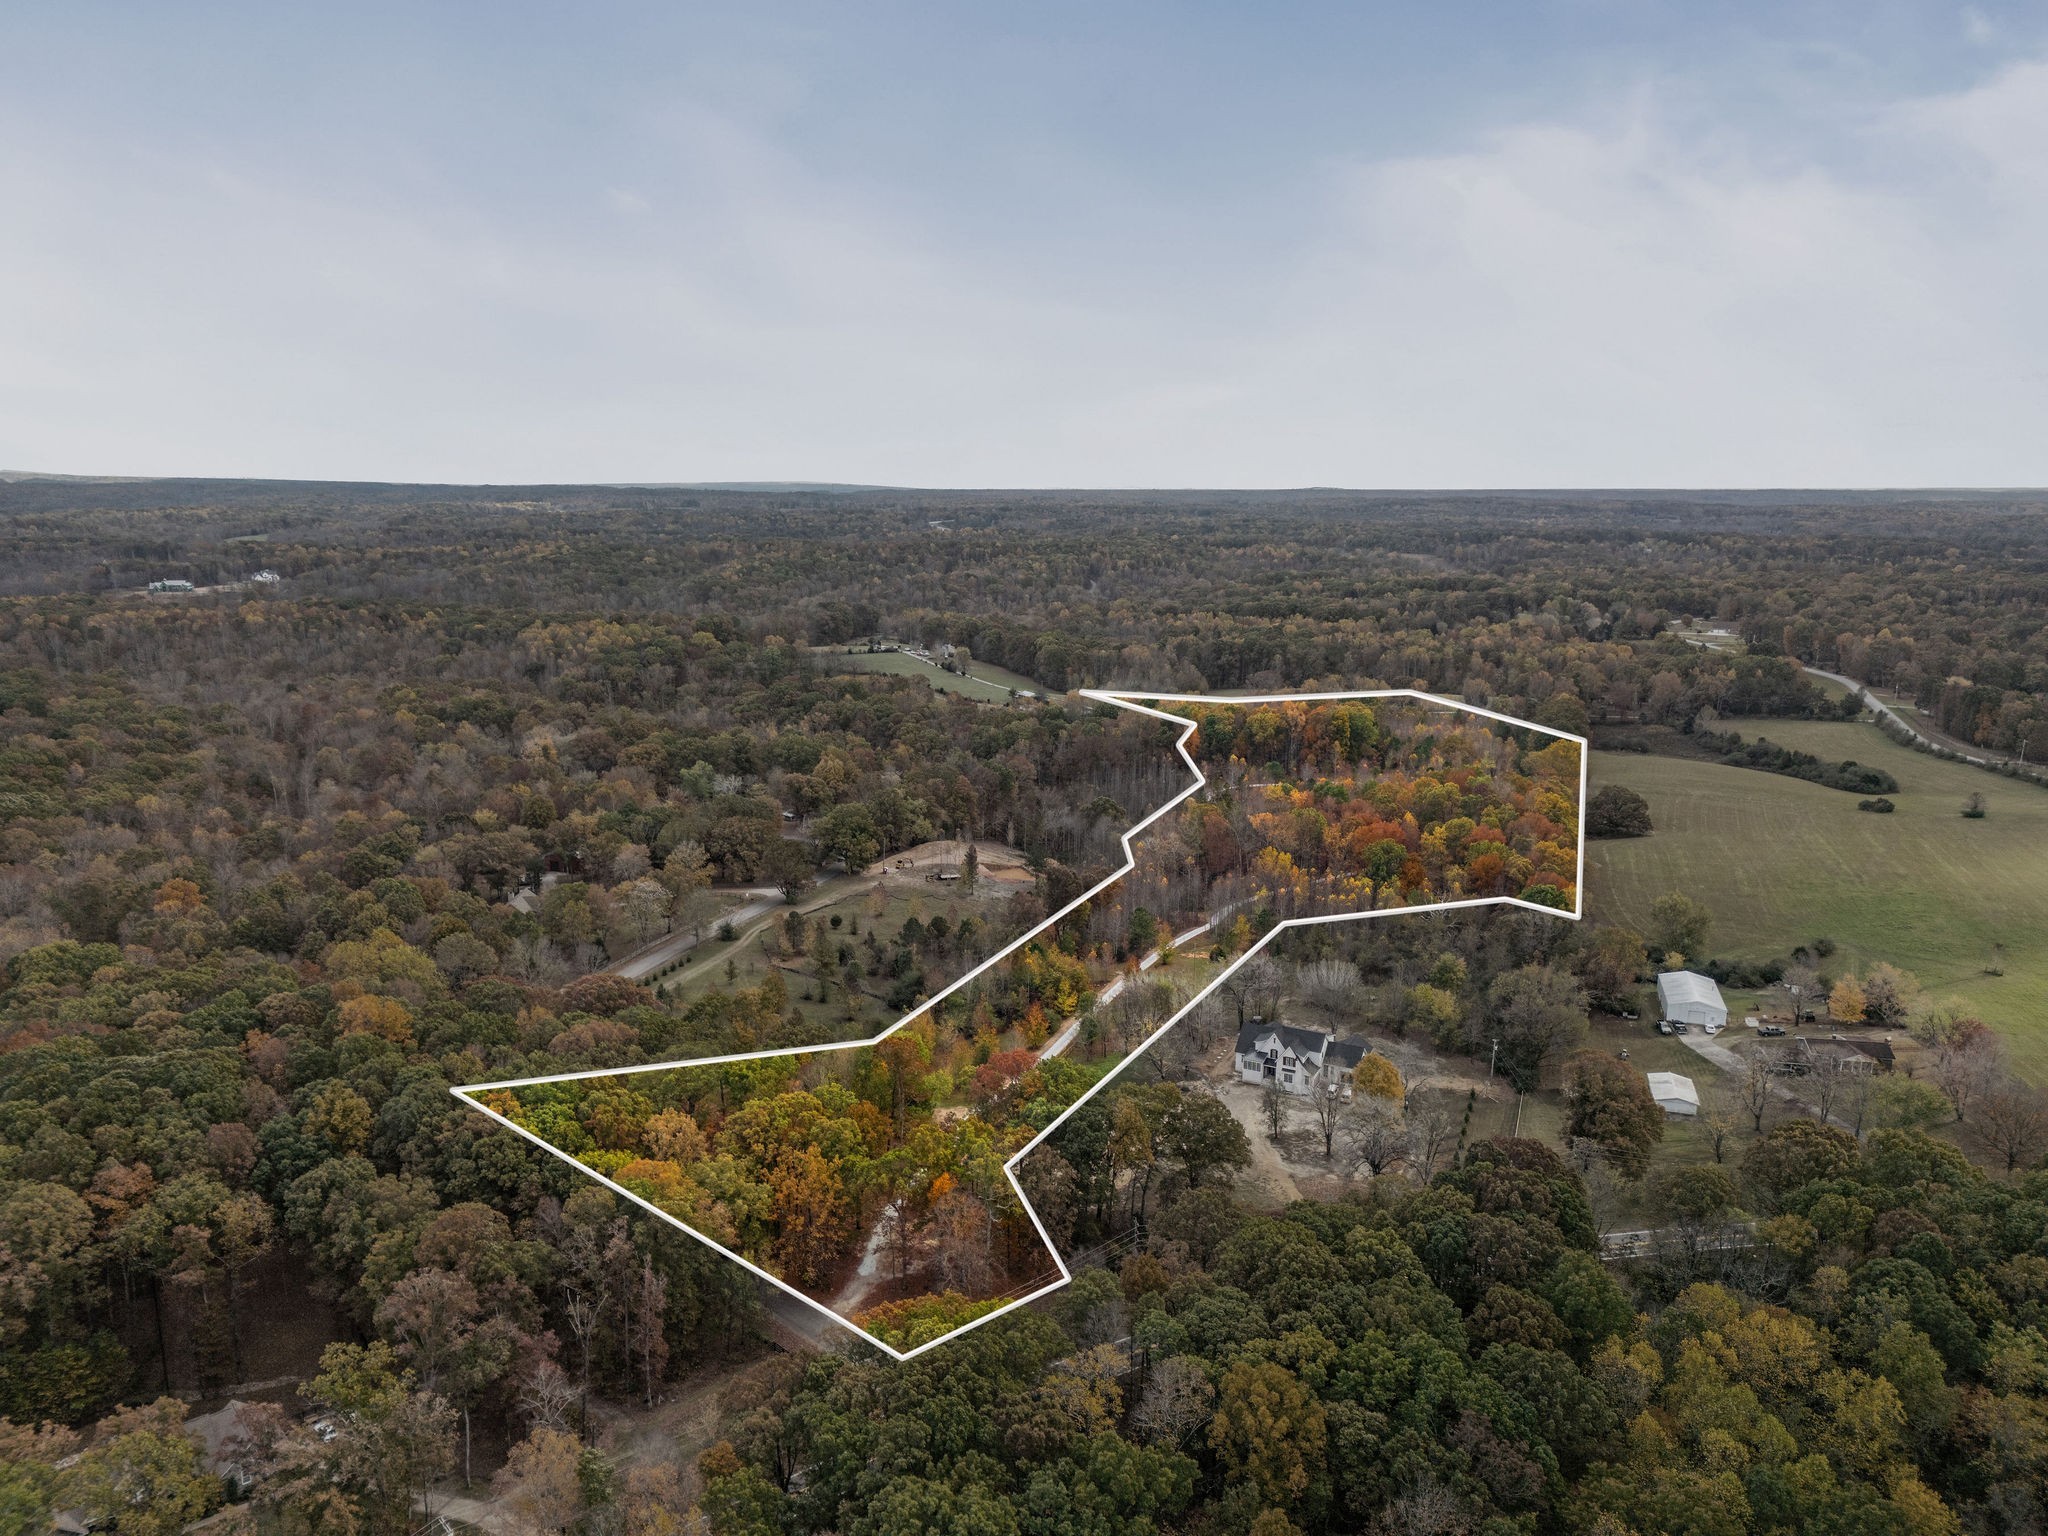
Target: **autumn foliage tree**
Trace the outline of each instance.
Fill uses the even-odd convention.
[[[1631,1180],[1642,1176],[1653,1150],[1663,1137],[1663,1111],[1656,1105],[1643,1072],[1608,1053],[1588,1050],[1575,1053],[1566,1066],[1566,1136],[1595,1144],[1614,1168]]]

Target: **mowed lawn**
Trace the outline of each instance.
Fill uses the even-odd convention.
[[[1894,815],[1860,812],[1855,795],[1757,771],[1663,757],[1595,752],[1590,767],[1591,784],[1622,783],[1647,797],[1657,830],[1647,838],[1588,842],[1588,902],[1593,917],[1644,927],[1651,902],[1668,891],[1683,890],[1706,904],[1715,918],[1709,948],[1721,958],[1767,958],[1824,935],[1841,946],[1830,969],[1888,961],[1916,974],[1936,1002],[1956,1001],[2002,1032],[2017,1066],[2036,1082],[2048,1082],[2048,791],[1894,745],[1871,724],[1738,720],[1734,728],[1831,760],[1850,759],[1886,769],[1900,782]],[[1988,816],[1967,820],[1959,812],[1972,791],[1986,796]],[[1997,945],[2003,945],[2003,976],[1987,975]]]

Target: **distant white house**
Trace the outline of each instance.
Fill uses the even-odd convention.
[[[1661,1016],[1664,1020],[1698,1026],[1717,1031],[1727,1026],[1728,1010],[1716,983],[1709,977],[1688,971],[1660,973],[1657,983]]]
[[[1698,1093],[1692,1080],[1684,1075],[1666,1072],[1650,1072],[1645,1075],[1653,1098],[1668,1119],[1697,1117],[1700,1107]]]
[[[1258,1085],[1271,1083],[1283,1091],[1302,1097],[1318,1091],[1348,1091],[1355,1071],[1368,1049],[1363,1041],[1336,1038],[1322,1031],[1255,1019],[1241,1028],[1235,1045],[1235,1066],[1242,1081]]]
[[[551,871],[542,873],[537,890],[523,887],[514,892],[506,903],[514,909],[528,915],[536,915],[541,911],[546,894],[563,879],[560,873]]]

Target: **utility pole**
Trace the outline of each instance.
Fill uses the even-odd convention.
[[[1491,1046],[1489,1061],[1489,1079],[1495,1075],[1495,1063],[1497,1059],[1498,1046],[1500,1042],[1498,1037],[1493,1037],[1490,1042]]]

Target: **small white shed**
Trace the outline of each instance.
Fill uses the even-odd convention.
[[[1700,1105],[1697,1090],[1692,1080],[1684,1075],[1666,1072],[1650,1072],[1645,1075],[1652,1097],[1667,1118],[1692,1118],[1698,1116]]]
[[[1661,1017],[1665,1020],[1704,1027],[1717,1031],[1727,1025],[1728,1010],[1716,983],[1709,977],[1688,971],[1676,971],[1659,974],[1657,981]]]

